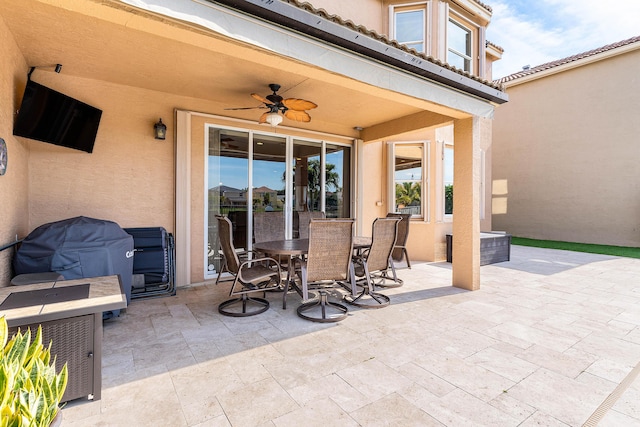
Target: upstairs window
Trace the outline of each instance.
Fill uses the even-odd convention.
[[[447,62],[451,65],[461,70],[471,73],[472,71],[472,34],[471,30],[460,23],[450,18],[448,23],[447,32]]]
[[[393,23],[393,38],[402,44],[419,52],[426,52],[426,9],[424,5],[418,6],[392,7]]]

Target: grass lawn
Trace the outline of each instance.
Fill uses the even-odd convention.
[[[546,248],[592,253],[633,258],[640,258],[640,248],[602,245],[545,240],[540,240],[516,237],[512,237],[512,244],[524,246],[528,246]]]

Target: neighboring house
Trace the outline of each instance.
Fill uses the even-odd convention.
[[[395,184],[410,184],[415,211],[408,246],[412,259],[432,261],[445,258],[445,234],[454,232],[453,284],[467,289],[479,288],[479,231],[491,229],[489,176],[492,117],[496,106],[508,100],[500,85],[491,82],[490,63],[501,55],[501,49],[486,42],[484,33],[492,15],[491,7],[474,0],[441,1],[317,0],[313,6],[296,0],[219,0],[215,1],[167,0],[3,0],[0,4],[0,133],[9,147],[8,173],[0,178],[0,244],[10,242],[41,224],[79,215],[111,220],[125,227],[163,226],[176,235],[176,281],[179,286],[216,277],[206,259],[215,213],[221,212],[220,199],[209,198],[209,189],[219,185],[248,189],[247,200],[254,200],[253,189],[278,180],[285,185],[286,235],[292,236],[294,207],[314,206],[332,216],[355,217],[357,234],[370,234],[372,220],[396,209]],[[12,135],[13,125],[31,66],[37,66],[30,79],[103,110],[92,155]],[[284,119],[276,128],[257,122],[268,111],[260,100],[271,94],[270,83],[280,84],[279,96],[313,101],[318,108],[308,108],[311,122]],[[325,173],[318,190],[309,188],[300,170],[315,161]],[[445,212],[445,186],[454,184],[454,215]],[[10,260],[6,253],[0,255],[1,283],[9,282]],[[160,117],[167,126],[167,140],[154,140],[153,127]],[[243,214],[251,237],[251,207]],[[62,73],[53,72],[55,64],[62,64]],[[312,195],[314,204],[304,202]]]
[[[277,196],[277,191],[265,186],[261,186],[253,189],[253,193],[254,207],[259,206],[263,209],[265,209],[270,206],[268,210],[272,210],[276,207],[278,199]],[[281,210],[281,208],[277,210]]]
[[[209,203],[213,203],[219,206],[240,206],[246,208],[247,205],[246,190],[238,189],[226,186],[215,186],[217,187],[210,188],[209,191],[210,196],[214,197],[218,197],[219,199],[211,201],[211,198]]]
[[[510,102],[496,109],[493,132],[493,227],[521,237],[587,243],[639,247],[640,243],[640,87],[640,37],[636,37],[563,59],[527,69],[501,79],[510,98]]]

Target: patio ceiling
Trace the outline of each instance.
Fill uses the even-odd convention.
[[[268,83],[279,83],[282,87],[280,95],[308,99],[318,104],[318,108],[311,111],[312,123],[286,122],[282,125],[355,136],[354,126],[366,128],[427,111],[437,112],[435,121],[442,120],[441,114],[462,117],[463,113],[410,96],[367,84],[344,75],[332,73],[294,58],[278,55],[251,42],[244,42],[193,24],[137,9],[118,1],[22,0],[3,0],[0,6],[0,15],[10,30],[25,59],[27,66],[49,66],[37,70],[32,77],[37,81],[39,72],[53,72],[53,65],[60,62],[63,74],[211,101],[207,113],[255,121],[264,110],[225,110],[231,107],[256,107],[261,105],[249,93],[256,92],[264,96],[269,93]]]

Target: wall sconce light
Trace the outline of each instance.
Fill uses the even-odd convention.
[[[166,139],[166,130],[167,128],[165,124],[163,124],[161,117],[158,122],[154,124],[154,129],[155,139],[164,140]]]
[[[276,112],[269,112],[265,118],[265,121],[271,125],[273,127],[275,127],[283,121],[283,117],[279,114]]]

